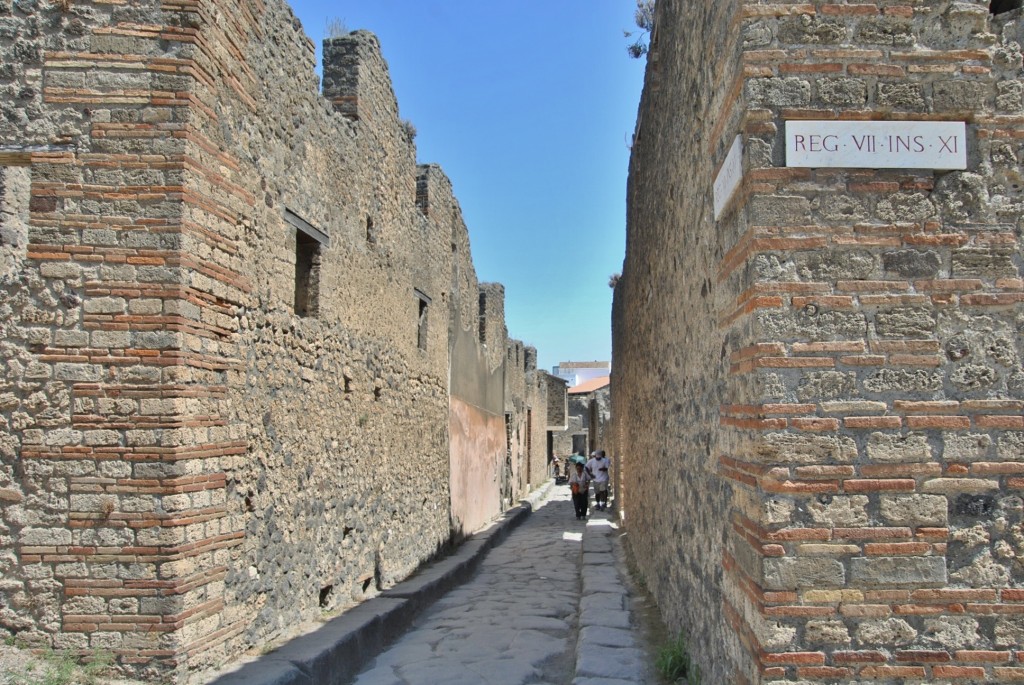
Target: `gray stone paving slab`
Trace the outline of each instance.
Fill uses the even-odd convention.
[[[593,609],[622,610],[625,606],[625,598],[623,594],[612,592],[594,592],[594,593],[583,596],[580,601],[581,610]]]
[[[581,628],[580,633],[580,640],[587,643],[615,647],[634,647],[636,642],[633,631],[625,629],[596,625],[589,625]]]
[[[632,628],[632,620],[630,614],[627,610],[621,609],[615,610],[590,608],[581,610],[580,620],[580,624],[586,626],[592,625],[628,629]]]
[[[634,678],[643,671],[645,655],[640,649],[611,649],[605,646],[582,643],[578,646],[577,653],[576,675],[625,679]]]

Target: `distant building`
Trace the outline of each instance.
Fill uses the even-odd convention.
[[[553,447],[556,455],[587,454],[602,447],[603,428],[610,418],[610,376],[604,375],[577,385],[568,389],[568,407],[569,421],[566,430],[553,435]]]
[[[583,362],[561,362],[551,370],[554,375],[567,381],[570,389],[597,378],[610,376],[611,363],[607,361],[585,361]]]

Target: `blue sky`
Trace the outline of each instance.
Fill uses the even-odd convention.
[[[335,0],[291,0],[292,7],[319,50],[329,20],[340,19],[349,30],[369,29],[379,36],[398,99],[400,116],[416,125],[418,162],[440,164],[452,181],[469,230],[473,258],[479,280],[504,283],[508,334],[538,348],[540,368],[547,369],[561,361],[610,360],[610,275],[621,271],[625,242],[625,199],[629,140],[633,132],[645,61],[628,57],[623,30],[633,28],[634,0]]]

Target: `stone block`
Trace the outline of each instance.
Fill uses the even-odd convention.
[[[747,98],[752,105],[766,107],[800,107],[807,106],[811,100],[811,85],[808,80],[793,77],[785,78],[767,78],[751,79],[747,81],[746,88]]]
[[[794,590],[802,588],[843,587],[846,582],[846,573],[843,564],[835,559],[824,557],[812,557],[808,558],[767,558],[763,560],[763,569],[765,588],[773,590]]]
[[[94,297],[86,299],[83,303],[83,308],[86,313],[93,314],[123,314],[126,310],[126,302],[124,298],[116,297]]]
[[[995,623],[994,632],[995,639],[994,644],[998,647],[1013,647],[1015,648],[1024,643],[1024,616],[1007,616],[997,618]]]
[[[750,221],[755,224],[762,225],[802,225],[811,223],[811,209],[810,202],[807,198],[800,196],[759,196],[752,199],[750,213]]]
[[[73,382],[97,382],[102,376],[102,369],[101,365],[85,364],[59,363],[54,366],[54,379],[59,380]]]
[[[859,43],[870,45],[903,46],[912,45],[915,40],[914,32],[911,24],[901,17],[889,15],[875,19],[868,19],[861,22],[858,26],[855,33],[855,40]]]
[[[53,345],[59,347],[86,347],[89,343],[89,333],[85,331],[63,329],[54,331],[54,336]]]
[[[991,102],[993,98],[992,86],[982,82],[963,79],[943,81],[935,82],[932,86],[932,95],[933,109],[938,112],[949,111],[972,111]]]
[[[863,105],[867,100],[867,86],[862,79],[844,77],[818,78],[816,85],[819,99],[826,105],[837,106]]]
[[[814,522],[820,524],[831,527],[861,527],[867,525],[869,521],[867,507],[869,499],[864,495],[842,496],[838,495],[834,496],[824,495],[809,501],[806,506],[808,512]]]
[[[851,642],[849,631],[845,623],[837,620],[810,620],[805,627],[805,639],[812,645],[845,645]]]
[[[871,619],[863,621],[857,626],[856,637],[858,642],[866,646],[885,646],[889,645],[898,646],[908,645],[914,641],[919,633],[907,621],[901,618],[887,618],[885,619]]]
[[[792,464],[811,464],[833,462],[845,463],[855,460],[857,456],[857,448],[855,442],[847,436],[811,435],[792,433],[769,433],[759,437],[755,447],[755,453],[757,460],[763,463]]]
[[[840,280],[865,280],[874,277],[878,269],[877,258],[871,252],[863,250],[829,250],[795,255],[794,260],[798,274],[802,280],[818,282],[834,282]]]
[[[1017,80],[1001,81],[996,84],[996,106],[999,111],[1006,113],[1019,113],[1024,107],[1024,81]]]
[[[881,463],[893,463],[926,462],[932,460],[932,451],[926,435],[918,433],[898,434],[875,432],[869,436],[867,447],[867,455],[870,460]]]
[[[953,251],[951,273],[954,278],[976,278],[993,279],[1003,277],[1015,277],[1019,275],[1013,260],[1014,250],[1002,248],[963,248]]]
[[[933,278],[938,275],[942,265],[942,260],[936,251],[931,250],[902,249],[884,252],[882,256],[883,269],[893,275],[905,278]]]
[[[20,544],[28,546],[51,546],[70,545],[72,542],[72,534],[69,529],[59,528],[35,528],[29,527],[22,530],[19,536],[19,540]]]
[[[91,332],[91,346],[95,348],[118,349],[125,348],[131,346],[131,340],[132,334],[127,331],[105,331],[100,330]]]
[[[928,195],[918,192],[900,192],[888,194],[878,201],[876,209],[876,215],[879,219],[889,222],[915,222],[922,221],[936,217],[938,213],[937,209]]]
[[[914,494],[910,495],[880,496],[879,501],[879,511],[886,524],[894,526],[944,526],[948,524],[948,501],[946,496]]]
[[[894,82],[878,83],[876,100],[879,106],[899,111],[924,112],[927,107],[921,83]]]
[[[1011,461],[1024,461],[1024,433],[1020,432],[1006,431],[998,438],[997,454],[1000,459]]]
[[[944,585],[947,581],[946,559],[942,557],[877,557],[873,558],[854,558],[850,560],[850,581],[852,585],[863,587],[911,587],[937,585]]]
[[[802,14],[797,17],[784,19],[780,21],[777,33],[779,41],[783,43],[794,44],[827,45],[841,43],[847,36],[846,26],[840,21],[815,17],[807,14]]]
[[[1000,487],[998,480],[975,478],[935,478],[924,481],[921,487],[921,491],[927,493],[957,494],[961,493],[972,494],[981,494],[999,491]]]
[[[861,220],[869,216],[870,212],[864,201],[855,196],[843,193],[819,193],[817,198],[812,201],[812,205],[817,209],[819,215],[823,220],[831,222],[849,223]]]
[[[928,618],[924,620],[922,635],[923,639],[949,651],[974,648],[983,641],[979,631],[979,622],[972,616],[943,616],[935,618]]]
[[[883,368],[873,374],[864,381],[864,388],[869,391],[877,393],[889,393],[904,394],[915,396],[919,393],[933,392],[942,386],[942,380],[938,372],[921,369],[912,370]]]
[[[851,372],[827,371],[815,371],[802,375],[797,385],[797,396],[801,401],[814,400],[819,401],[851,396],[855,394],[856,386],[856,374]]]

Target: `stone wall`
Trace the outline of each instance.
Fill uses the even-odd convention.
[[[659,0],[630,171],[627,256],[613,307],[613,416],[631,550],[672,628],[686,629],[706,682],[1006,682],[1024,677],[1017,650],[1021,642],[1024,439],[1022,202],[1020,168],[1024,122],[1020,10],[993,16],[987,2],[877,2],[865,4],[737,2],[693,3]],[[966,121],[969,147],[966,171],[786,168],[783,123],[800,119]],[[718,221],[713,218],[712,183],[736,134],[744,142],[744,181]]]
[[[96,648],[111,650],[126,673],[183,681],[391,585],[523,496],[547,427],[547,389],[521,344],[506,337],[502,302],[481,313],[481,295],[496,288],[477,284],[467,232],[448,180],[436,166],[418,166],[409,128],[401,119],[377,38],[362,31],[326,42],[323,97],[318,93],[313,46],[283,1],[139,2],[0,3],[0,24],[7,35],[0,72],[0,233],[2,244],[0,413],[4,429],[0,442],[0,633],[85,654]],[[489,451],[468,450],[451,427],[469,406],[483,422]],[[467,519],[466,491],[481,499]],[[501,489],[496,476],[507,464],[509,475]],[[506,426],[517,427],[519,438],[510,442]]]

